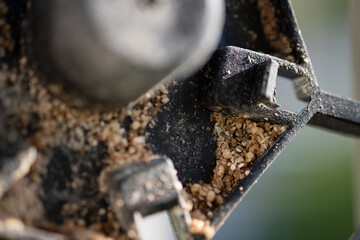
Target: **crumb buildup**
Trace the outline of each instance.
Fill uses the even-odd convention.
[[[155,126],[155,117],[159,107],[169,102],[167,89],[162,85],[155,89],[148,92],[141,100],[131,107],[109,111],[104,111],[81,109],[72,106],[52,95],[49,90],[50,86],[44,85],[31,65],[23,45],[21,51],[22,55],[13,66],[4,62],[0,64],[0,109],[2,119],[35,147],[38,152],[37,159],[27,176],[10,188],[6,195],[0,200],[0,219],[11,218],[19,219],[24,225],[61,233],[75,239],[124,239],[124,233],[109,205],[96,203],[106,201],[98,183],[98,176],[91,176],[96,184],[85,182],[87,172],[78,167],[100,166],[104,172],[107,168],[122,166],[137,161],[149,161],[155,157],[145,142],[146,137],[144,133],[145,127]],[[56,223],[47,219],[45,206],[41,200],[49,194],[43,190],[44,178],[47,174],[53,150],[59,148],[69,149],[72,155],[85,156],[87,152],[105,152],[103,159],[95,159],[96,163],[92,163],[89,159],[70,161],[68,166],[71,175],[71,179],[64,175],[66,190],[88,195],[74,196],[74,201],[70,200],[60,207],[59,213],[64,223]],[[10,27],[6,22],[5,14],[8,10],[4,2],[0,0],[0,57],[13,49]],[[87,188],[88,192],[84,193],[77,189]],[[66,193],[58,192],[59,198]],[[95,213],[89,217],[84,217],[91,212]]]
[[[49,161],[49,150],[59,146],[68,148],[81,154],[96,149],[100,144],[106,147],[106,159],[100,160],[106,162],[105,167],[122,166],[139,160],[147,162],[155,157],[145,142],[144,130],[150,124],[154,124],[154,118],[159,107],[169,101],[165,93],[160,89],[149,92],[144,99],[131,108],[117,110],[106,112],[83,110],[72,107],[50,94],[46,87],[41,84],[32,68],[27,65],[26,55],[19,61],[19,68],[10,68],[4,64],[0,67],[0,77],[4,77],[4,81],[0,81],[0,97],[2,116],[12,127],[18,131],[38,149],[38,159],[34,164],[28,178],[23,181],[32,186],[31,189],[41,196],[41,183],[44,172]],[[97,222],[87,223],[81,218],[70,219],[61,226],[52,227],[53,231],[64,232],[71,232],[77,236],[105,234],[113,239],[120,239],[119,226],[110,209],[102,209],[107,216],[107,222]],[[64,204],[62,211],[65,216],[71,216],[78,212],[87,212],[88,204],[85,198],[82,204]],[[45,229],[43,221],[39,227],[33,220],[39,217],[30,215],[24,223]],[[74,178],[69,187],[76,189],[81,181]],[[20,213],[13,214],[11,209],[16,210],[16,206],[9,206],[8,211],[9,216],[15,215],[20,217]],[[87,229],[87,225],[92,231],[85,232],[81,229]],[[125,121],[129,122],[129,130],[125,125]],[[12,200],[1,202],[6,204]],[[17,194],[13,199],[20,198]],[[0,202],[0,212],[3,207]],[[19,203],[25,206],[27,203]],[[82,233],[77,233],[80,229]]]
[[[258,0],[258,8],[260,11],[260,15],[264,33],[267,40],[274,53],[275,56],[282,58],[289,61],[294,62],[295,60],[292,54],[294,49],[291,46],[291,42],[289,38],[285,34],[281,32],[279,22],[275,15],[275,8],[272,4],[270,0]]]
[[[204,221],[199,219],[194,218],[193,217],[192,222],[188,230],[189,230],[189,232],[196,234],[203,234],[207,239],[212,238],[215,234],[215,229],[211,226],[210,225],[210,221],[208,220]]]
[[[37,149],[38,157],[29,174],[10,189],[0,202],[0,219],[12,218],[25,225],[61,233],[75,239],[124,239],[125,234],[119,225],[114,213],[106,204],[95,206],[93,199],[99,199],[99,202],[107,202],[99,185],[89,187],[91,197],[81,197],[81,201],[69,201],[62,205],[60,210],[64,223],[48,221],[42,198],[47,195],[42,186],[51,156],[51,150],[60,147],[66,147],[73,153],[84,155],[88,152],[97,151],[101,148],[105,149],[104,159],[97,159],[105,162],[102,171],[132,163],[140,160],[146,162],[155,157],[146,143],[145,128],[155,126],[155,117],[159,108],[170,101],[168,97],[168,90],[162,85],[144,95],[143,99],[130,108],[107,111],[79,109],[70,105],[51,94],[49,90],[50,86],[42,84],[27,58],[25,46],[21,46],[22,57],[17,60],[17,64],[11,65],[0,63],[0,110],[4,121],[17,131]],[[234,117],[213,112],[211,119],[215,124],[214,132],[218,139],[218,146],[216,152],[216,165],[212,179],[210,184],[198,183],[187,185],[188,201],[185,208],[190,211],[193,219],[189,229],[192,233],[202,234],[207,238],[213,237],[215,230],[210,223],[217,206],[221,205],[232,189],[237,186],[238,182],[251,173],[251,166],[274,142],[277,137],[284,131],[286,127],[263,122],[256,123],[240,116]],[[261,12],[262,21],[265,26],[265,35],[273,49],[287,57],[291,57],[292,50],[289,39],[279,31],[273,8],[268,1],[259,0],[259,8],[269,9]],[[14,43],[11,37],[11,27],[6,21],[7,6],[0,0],[0,57],[4,57],[6,53],[14,50]],[[66,189],[75,190],[91,184],[78,177],[65,181]],[[69,170],[84,175],[88,174],[70,163]],[[92,211],[97,218],[85,219],[85,215]],[[129,231],[127,236],[135,236],[136,233]],[[148,195],[148,201],[153,200],[154,196]],[[92,176],[98,181],[98,176]]]
[[[210,184],[198,183],[190,184],[185,188],[188,194],[189,205],[192,206],[191,215],[193,219],[193,223],[189,229],[192,233],[205,233],[204,227],[209,220],[213,217],[217,206],[221,205],[230,192],[237,186],[240,181],[250,174],[253,165],[267,150],[286,129],[287,127],[266,122],[256,122],[246,119],[241,115],[236,117],[214,112],[210,119],[215,122],[214,133],[217,137],[216,166],[213,171],[214,174]]]
[[[14,48],[14,44],[11,37],[11,27],[6,21],[6,16],[8,12],[8,8],[4,2],[2,1],[0,1],[0,48],[0,58],[5,56],[6,55],[6,51],[12,51]]]

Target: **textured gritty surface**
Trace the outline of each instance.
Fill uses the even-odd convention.
[[[48,89],[54,86],[44,86],[28,60],[25,49],[21,49],[22,55],[14,65],[2,63],[0,67],[0,108],[3,119],[9,127],[37,149],[38,157],[27,176],[14,184],[0,201],[0,220],[14,219],[25,225],[60,233],[75,239],[122,239],[126,236],[107,200],[107,194],[99,182],[100,175],[114,167],[124,166],[139,160],[147,162],[156,157],[146,143],[145,129],[155,127],[155,118],[160,107],[169,102],[168,91],[163,85],[146,94],[140,102],[130,108],[107,111],[99,111],[74,108],[51,94]],[[201,182],[188,184],[186,189],[189,198],[187,210],[191,211],[193,220],[189,230],[194,233],[204,234],[208,239],[216,233],[209,223],[217,208],[243,178],[249,174],[251,167],[285,129],[285,127],[262,122],[256,123],[239,116],[235,117],[212,112],[211,119],[214,125],[214,135],[217,139],[216,163],[210,183],[205,184]],[[0,1],[0,57],[13,50],[14,46],[11,37],[11,26],[6,23],[7,7]],[[128,231],[127,236],[135,237],[136,233]],[[183,139],[178,139],[182,144],[186,144]],[[209,131],[207,127],[201,130]]]
[[[265,37],[269,44],[271,49],[274,53],[274,55],[289,61],[294,62],[295,60],[292,55],[293,51],[289,37],[282,32],[279,24],[280,20],[276,18],[276,10],[270,0],[258,0],[257,5],[260,12],[260,16],[263,29]]]
[[[146,94],[140,102],[131,108],[102,112],[77,109],[68,105],[49,93],[48,86],[44,86],[38,78],[36,72],[28,63],[27,54],[22,54],[18,62],[11,66],[5,63],[0,65],[0,107],[3,119],[10,128],[19,133],[21,137],[36,147],[38,151],[38,158],[25,178],[15,183],[2,199],[0,203],[0,219],[12,218],[18,219],[26,225],[57,232],[79,239],[83,239],[83,233],[87,236],[107,236],[113,239],[121,239],[124,234],[106,200],[107,196],[100,188],[98,178],[103,171],[114,166],[122,166],[138,160],[146,162],[151,160],[154,156],[145,143],[144,129],[149,124],[154,124],[153,120],[159,106],[168,103],[167,90],[162,86]],[[12,50],[13,43],[11,39],[11,26],[6,23],[6,16],[7,8],[2,1],[0,5],[1,48],[3,52]],[[21,52],[27,52],[23,48]]]
[[[192,233],[203,233],[206,237],[211,237],[215,232],[209,228],[210,221],[214,215],[218,206],[224,203],[224,201],[243,178],[250,174],[251,168],[254,164],[286,129],[285,126],[274,124],[267,122],[254,122],[243,117],[243,115],[235,116],[226,115],[214,112],[210,118],[214,123],[214,133],[218,139],[216,153],[216,166],[213,170],[213,176],[210,184],[201,183],[188,184],[186,188],[188,195],[188,210],[191,210],[193,221],[189,229]]]

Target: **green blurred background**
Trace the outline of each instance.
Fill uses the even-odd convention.
[[[306,127],[285,150],[247,195],[215,237],[216,240],[244,239],[248,240],[311,239],[348,239],[355,229],[355,215],[353,167],[355,145],[353,138],[311,127]],[[321,88],[340,95],[354,97],[351,63],[351,31],[348,1],[340,0],[293,0],[292,3]],[[277,99],[283,108],[294,111],[303,105],[296,100],[291,83],[280,78]]]

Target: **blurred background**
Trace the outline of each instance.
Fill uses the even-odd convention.
[[[355,188],[354,184],[355,160],[355,140],[349,136],[340,135],[334,132],[306,126],[285,150],[247,195],[213,239],[218,240],[228,240],[243,239],[247,240],[312,239],[348,239],[356,229],[355,216]],[[336,94],[355,98],[355,91],[352,71],[351,48],[351,29],[349,7],[349,2],[342,0],[292,0],[293,6],[321,88]],[[144,220],[142,233],[145,239],[173,239],[168,223],[164,223],[165,215],[159,214]],[[296,111],[306,105],[296,100],[292,85],[289,80],[278,78],[278,93],[277,99],[284,109]]]

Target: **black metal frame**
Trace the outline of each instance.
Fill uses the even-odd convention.
[[[216,212],[211,224],[218,230],[224,223],[231,213],[276,158],[302,129],[305,125],[309,124],[337,131],[342,133],[360,136],[360,101],[334,95],[322,90],[319,86],[303,39],[291,5],[290,0],[276,1],[270,1],[275,11],[280,30],[289,37],[293,50],[292,54],[293,62],[274,56],[278,53],[272,50],[268,42],[252,41],[246,32],[250,29],[257,34],[264,37],[261,22],[255,20],[260,14],[256,4],[243,1],[227,0],[227,17],[221,47],[213,56],[209,63],[198,74],[184,82],[170,87],[170,95],[171,103],[158,114],[158,125],[153,129],[149,130],[150,134],[149,142],[152,146],[155,152],[166,153],[174,162],[175,166],[179,172],[178,177],[184,184],[188,182],[209,181],[214,167],[214,159],[209,152],[214,150],[214,143],[206,131],[201,131],[204,127],[209,127],[209,113],[207,109],[214,111],[221,111],[231,114],[246,114],[250,119],[261,120],[267,119],[272,122],[286,124],[288,128],[269,150],[256,162],[248,176],[242,180]],[[292,81],[298,98],[309,103],[297,114],[284,110],[278,110],[274,109],[273,95],[269,96],[265,94],[276,83],[277,71],[279,75],[287,78]],[[190,143],[191,147],[179,147],[178,137]],[[168,122],[177,123],[170,131],[162,127]],[[175,144],[168,140],[169,136],[175,136]],[[195,158],[187,152],[197,151]],[[198,142],[204,145],[202,149],[197,148]],[[198,129],[190,132],[194,135],[189,137],[189,129]],[[203,239],[203,236],[193,236],[197,239]],[[182,119],[181,123],[176,121]],[[183,128],[185,135],[181,132]]]
[[[170,82],[168,86],[170,102],[162,107],[157,114],[155,126],[146,128],[147,142],[155,154],[165,154],[172,160],[177,171],[179,180],[184,184],[202,181],[206,183],[210,181],[215,165],[216,138],[213,134],[213,124],[210,120],[210,116],[213,111],[222,111],[228,114],[245,114],[253,120],[267,119],[271,122],[287,125],[287,129],[258,161],[254,164],[249,175],[242,180],[216,212],[210,224],[218,230],[234,209],[275,159],[305,125],[310,124],[352,135],[360,136],[360,102],[352,99],[336,96],[321,90],[317,83],[314,71],[291,5],[290,0],[262,0],[275,9],[272,13],[280,32],[289,39],[292,50],[288,58],[271,45],[264,32],[264,25],[261,21],[261,11],[256,1],[226,0],[227,9],[226,22],[220,47],[206,66],[193,76],[182,82]],[[194,238],[203,240],[203,236],[187,235],[187,225],[189,221],[189,215],[173,205],[182,205],[183,200],[177,189],[169,187],[169,202],[162,196],[150,203],[143,199],[140,203],[129,203],[129,209],[120,209],[119,214],[126,212],[131,222],[131,213],[140,210],[145,215],[163,209],[168,209],[178,238],[183,239]],[[121,182],[126,182],[135,188],[141,188],[132,177],[139,174],[145,182],[147,178],[156,182],[159,177],[154,169],[158,166],[162,166],[173,186],[177,181],[171,173],[172,165],[162,159],[146,166],[130,165],[123,169],[118,169],[113,178],[109,174],[110,182],[115,181],[119,185],[111,190],[115,198],[127,191]],[[274,91],[278,74],[291,80],[299,99],[309,102],[298,114],[283,110],[277,110]],[[17,62],[20,54],[20,22],[25,16],[25,1],[9,1],[11,21],[15,27],[13,31],[17,46],[9,58],[0,60],[10,63]],[[72,161],[87,161],[70,151],[66,151],[64,166]],[[95,149],[91,155],[94,161],[102,158],[101,149]],[[84,169],[90,173],[99,171],[104,166],[94,164],[90,169]],[[61,151],[54,153],[54,157],[61,155]],[[122,174],[128,170],[132,176]],[[52,168],[51,164],[47,167]]]

